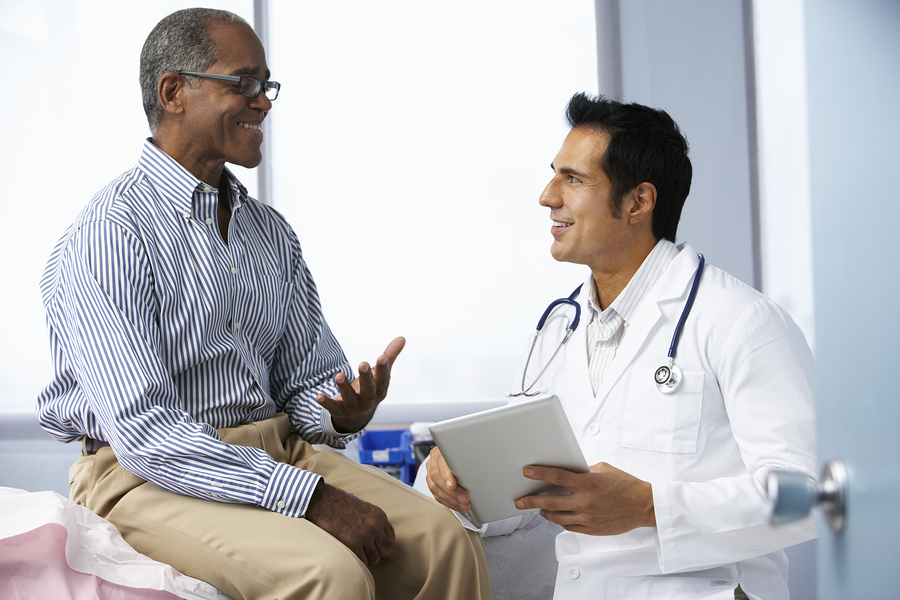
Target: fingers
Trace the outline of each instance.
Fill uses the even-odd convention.
[[[319,393],[316,397],[316,401],[332,414],[333,416],[337,416],[349,410],[355,410],[358,404],[358,396],[352,384],[344,373],[339,373],[333,378],[339,392],[336,398],[332,398],[323,393]]]
[[[368,566],[375,566],[379,561],[379,554],[377,549],[374,544],[370,544],[363,547],[362,550],[356,551],[356,554],[363,563]]]
[[[391,555],[391,548],[396,539],[395,533],[393,527],[389,522],[385,521],[385,525],[380,534],[373,537],[363,548],[361,557],[359,552],[356,552],[357,556],[368,566],[373,566],[386,559]]]
[[[343,432],[358,431],[368,424],[381,401],[386,397],[390,379],[391,366],[405,345],[405,339],[399,336],[389,344],[383,355],[379,356],[373,369],[368,363],[364,362],[359,365],[357,378],[351,382],[347,375],[341,372],[333,377],[339,393],[334,399],[324,394],[317,395],[315,400],[331,414],[332,421],[338,431]]]
[[[373,563],[371,556],[368,565],[374,565],[381,561],[379,560],[387,559],[391,553],[391,548],[396,538],[393,528],[389,522],[385,528],[383,536],[375,539],[375,550],[377,554]]]
[[[431,472],[434,478],[436,483],[440,483],[442,488],[449,492],[456,490],[456,481],[455,477],[451,471],[438,447],[433,447],[430,453],[431,460],[428,462],[431,468]]]
[[[523,470],[523,475],[528,479],[544,481],[557,485],[569,488],[576,485],[577,474],[563,469],[528,465]]]
[[[376,386],[375,393],[379,401],[385,397],[389,386],[392,366],[394,362],[404,347],[406,342],[405,338],[401,337],[397,337],[389,344],[384,353],[376,361],[374,371],[374,379]]]
[[[389,366],[391,366],[405,346],[406,340],[402,336],[394,339],[388,346],[383,355],[387,360]]]
[[[563,469],[549,467],[527,466],[523,470],[523,475],[529,479],[543,481],[571,489],[577,486],[577,474]],[[522,510],[538,508],[544,511],[553,511],[564,510],[563,506],[572,496],[546,495],[524,497],[517,500],[515,504],[518,509]]]
[[[453,510],[465,513],[471,511],[471,505],[468,493],[462,488],[458,486],[455,478],[443,458],[438,448],[433,448],[427,465],[426,482],[435,500]]]
[[[358,396],[358,402],[367,403],[379,400],[377,393],[378,386],[376,380],[368,363],[364,362],[359,365],[358,370],[359,374],[357,381],[358,390],[354,391]]]

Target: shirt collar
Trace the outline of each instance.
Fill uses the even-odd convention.
[[[179,163],[147,139],[144,145],[138,164],[163,197],[170,201],[179,213],[188,212],[195,213],[194,200],[199,197],[209,198],[211,194],[217,195],[218,190],[199,180]],[[226,167],[223,172],[223,181],[228,190],[227,196],[231,203],[232,212],[246,202],[248,196],[245,188]]]
[[[592,319],[599,318],[601,322],[608,322],[615,313],[621,316],[624,322],[628,323],[637,308],[668,267],[672,260],[679,252],[675,244],[670,241],[663,239],[656,244],[625,288],[605,310],[601,310],[596,290],[591,277],[588,282],[590,291],[588,303],[591,309]]]

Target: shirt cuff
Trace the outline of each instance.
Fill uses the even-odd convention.
[[[300,517],[304,516],[316,486],[323,479],[320,475],[283,463],[277,463],[270,478],[262,499],[259,506],[290,517]]]

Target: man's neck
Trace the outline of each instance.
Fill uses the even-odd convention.
[[[171,136],[166,136],[159,132],[149,140],[174,160],[180,164],[197,179],[215,188],[219,189],[222,184],[222,176],[225,165],[224,161],[217,161],[209,164],[195,160],[196,155],[191,149],[189,145],[175,143]]]

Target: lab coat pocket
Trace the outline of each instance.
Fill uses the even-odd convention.
[[[622,428],[622,447],[679,454],[696,453],[699,430],[704,382],[704,372],[684,372],[682,382],[674,392],[666,395],[658,390],[653,379],[653,373],[638,369],[631,376],[628,396],[623,409]]]
[[[680,576],[650,576],[646,577],[611,577],[608,586],[608,600],[630,600],[664,598],[670,599],[711,600],[733,600],[737,583],[729,580],[713,579],[702,577]]]

